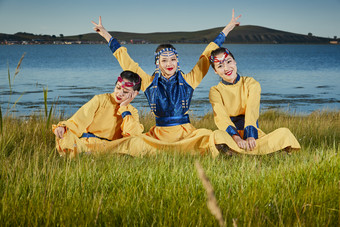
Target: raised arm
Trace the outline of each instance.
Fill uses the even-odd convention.
[[[184,75],[185,80],[195,89],[200,83],[208,71],[210,66],[210,62],[209,59],[212,51],[222,46],[224,42],[227,35],[237,26],[239,26],[240,22],[236,21],[242,16],[240,15],[235,18],[234,14],[234,8],[232,12],[232,17],[231,21],[227,24],[213,42],[210,43],[203,52],[198,61],[194,67],[188,74]]]
[[[215,38],[214,42],[220,47],[222,46],[227,36],[235,27],[240,25],[240,22],[237,20],[242,16],[240,15],[235,18],[235,13],[233,8],[232,13],[232,18],[230,22],[225,26],[219,35]]]
[[[138,74],[142,79],[141,89],[144,91],[150,84],[152,81],[153,77],[144,72],[142,68],[141,67],[140,68],[138,63],[134,62],[127,52],[126,48],[121,46],[117,39],[111,36],[111,34],[103,27],[101,17],[99,17],[99,22],[98,24],[93,21],[91,21],[95,26],[93,29],[100,35],[108,42],[108,45],[116,59],[117,59],[120,65],[123,70],[129,70]]]

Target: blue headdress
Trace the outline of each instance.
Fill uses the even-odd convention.
[[[161,53],[168,52],[172,52],[174,53],[169,56],[175,55],[177,58],[177,71],[181,71],[180,69],[178,57],[178,53],[175,49],[171,48],[166,48],[162,49],[154,54],[155,56],[155,63],[156,65],[155,74],[161,75],[159,68],[159,62],[160,56],[163,54]]]

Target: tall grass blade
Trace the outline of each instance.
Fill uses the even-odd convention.
[[[2,115],[1,104],[0,107],[0,134],[2,134],[3,130],[3,120]]]
[[[43,88],[44,98],[44,103],[45,117],[47,118],[48,113],[47,110],[47,101],[48,87],[46,88],[47,89]]]
[[[17,102],[20,100],[24,93],[19,97],[11,107],[11,108],[9,106],[11,101],[12,91],[12,81],[14,81],[14,80],[16,76],[20,72],[20,68],[23,60],[26,53],[23,53],[23,54],[20,59],[17,65],[14,76],[12,80],[11,82],[11,78],[9,66],[9,64],[7,61],[8,71],[8,77],[9,87],[10,93],[7,108],[7,113],[12,109],[15,108]]]
[[[10,111],[15,108],[15,107],[17,103],[22,97],[24,94],[25,93],[21,94],[21,95],[14,103],[8,111]]]
[[[19,73],[22,61],[26,53],[27,52],[24,52],[19,61],[17,65],[13,79],[13,81],[18,73]]]
[[[52,116],[56,116],[56,110],[58,105],[59,95],[56,100],[53,105],[54,105],[54,107],[53,111]]]
[[[53,104],[52,104],[50,108],[47,120],[46,125],[47,130],[49,127],[51,116],[52,116]]]
[[[2,144],[1,142],[1,148],[0,146],[1,150],[0,153],[2,153],[6,152],[6,150],[12,143],[13,145],[13,142],[16,137],[16,135],[15,134],[11,134],[8,138],[7,137],[5,141],[4,139]]]
[[[12,93],[11,80],[10,72],[9,68],[9,64],[7,61],[8,71],[8,80],[9,84],[10,94]]]
[[[53,106],[56,105],[57,105],[57,101],[54,103],[52,103],[50,108],[48,112],[48,109],[47,102],[48,88],[43,88],[44,96],[44,107],[45,111],[46,125],[46,129],[48,130],[52,115],[53,111]]]

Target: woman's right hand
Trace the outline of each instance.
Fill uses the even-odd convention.
[[[54,130],[54,134],[58,137],[56,138],[62,139],[65,132],[65,127],[60,126],[58,127]]]
[[[248,150],[249,149],[247,141],[242,139],[241,137],[237,135],[233,135],[232,137],[234,141],[235,141],[239,148],[246,150]]]
[[[95,31],[109,42],[112,37],[107,30],[103,27],[102,23],[101,16],[99,16],[99,22],[98,24],[93,21],[90,22],[94,25],[95,25],[94,30]]]

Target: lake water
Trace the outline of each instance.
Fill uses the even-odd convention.
[[[96,94],[111,93],[117,77],[122,70],[109,49],[106,45],[15,45],[11,46],[0,46],[0,103],[3,112],[10,106],[22,95],[14,110],[19,115],[26,115],[42,110],[44,106],[43,88],[48,88],[48,102],[49,106],[58,99],[58,110],[69,116]],[[304,113],[309,113],[315,110],[332,109],[338,110],[340,106],[340,45],[226,45],[235,56],[240,75],[253,77],[260,82],[262,90],[261,97],[261,111],[272,108],[280,108],[291,112]],[[215,85],[221,80],[211,68],[208,73],[194,93],[191,105],[191,113],[201,116],[212,110],[208,97],[210,87]],[[154,51],[157,45],[152,44],[144,45],[126,45],[130,55],[147,73],[152,74],[154,67]],[[175,46],[179,53],[180,68],[186,73],[191,70],[206,45],[202,44],[177,44]],[[132,104],[140,110],[149,111],[148,103],[142,91]],[[23,53],[27,53],[22,62],[20,73],[13,79],[15,69],[20,58]],[[8,65],[12,78],[12,95],[10,96],[8,77]]]

